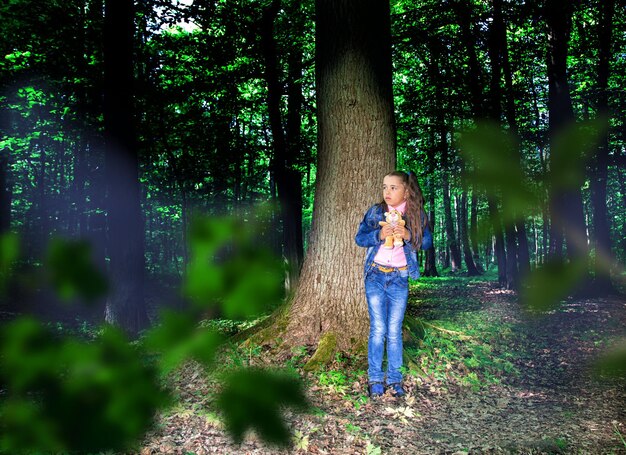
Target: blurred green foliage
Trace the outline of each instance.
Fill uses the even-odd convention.
[[[234,217],[224,217],[211,219],[195,219],[190,230],[191,249],[193,253],[187,272],[183,290],[196,307],[204,308],[219,307],[225,318],[234,320],[254,318],[268,309],[268,304],[279,302],[283,294],[284,265],[255,235],[258,231],[241,220]]]
[[[550,154],[551,170],[547,176],[548,180],[546,183],[556,190],[561,189],[580,188],[585,180],[586,166],[590,157],[597,147],[603,135],[607,133],[608,125],[607,118],[599,117],[594,119],[577,122],[557,131],[552,140]]]
[[[475,129],[463,133],[459,138],[460,153],[468,164],[463,179],[466,186],[471,185],[475,190],[485,192],[487,195],[501,200],[500,215],[504,223],[512,223],[523,214],[527,216],[536,211],[540,206],[542,199],[536,187],[530,185],[525,175],[520,156],[518,138],[511,132],[503,129],[495,123],[481,123]]]
[[[200,328],[197,319],[189,312],[178,312],[171,310],[167,310],[161,313],[161,324],[150,331],[144,339],[145,346],[151,350],[160,353],[159,360],[162,373],[167,374],[187,359],[193,359],[208,367],[212,364],[216,350],[224,340],[216,331]]]
[[[521,158],[519,139],[510,131],[493,122],[478,123],[475,128],[460,135],[459,142],[461,153],[467,164],[463,178],[465,185],[470,185],[476,190],[485,192],[487,196],[498,202],[498,213],[500,220],[491,219],[479,227],[481,239],[490,238],[494,222],[509,225],[549,210],[548,191],[563,191],[581,186],[584,182],[587,163],[590,156],[607,130],[607,122],[604,117],[574,123],[558,131],[551,142],[549,170],[542,181],[538,180],[532,181],[526,174]],[[523,304],[531,311],[547,311],[552,309],[570,294],[586,271],[584,263],[572,262],[548,262],[522,277],[520,297]]]
[[[67,301],[81,297],[86,302],[93,302],[96,298],[104,296],[108,289],[107,280],[95,266],[91,257],[91,249],[89,243],[85,241],[71,241],[55,238],[49,242],[45,267],[51,283],[59,297]]]
[[[0,408],[0,426],[2,430],[1,449],[7,453],[36,453],[52,451],[78,451],[82,453],[104,450],[123,450],[132,445],[146,430],[152,422],[155,410],[167,404],[169,396],[158,385],[156,369],[144,362],[144,353],[136,347],[132,347],[119,331],[110,327],[105,328],[98,339],[90,343],[82,342],[72,338],[55,336],[34,319],[23,317],[5,325],[2,329],[0,376],[5,395]]]
[[[602,356],[598,361],[596,365],[597,371],[601,374],[626,379],[626,339],[622,339],[620,344],[611,349]]]
[[[0,235],[0,293],[5,292],[10,276],[13,263],[18,259],[20,248],[18,236],[14,233],[8,232]]]
[[[551,261],[532,271],[526,276],[519,293],[521,303],[531,312],[543,312],[552,310],[562,301],[568,297],[580,282],[586,271],[586,263],[582,261],[562,262],[564,261]]]
[[[284,265],[262,246],[256,223],[232,217],[195,219],[190,232],[191,259],[182,291],[191,304],[184,310],[162,309],[158,325],[145,332],[139,343],[132,343],[117,329],[105,325],[91,342],[54,332],[33,318],[23,317],[4,324],[0,330],[0,389],[3,393],[0,405],[0,450],[6,453],[30,453],[76,451],[80,453],[132,449],[150,427],[156,412],[172,403],[171,394],[163,385],[163,377],[188,360],[196,360],[209,369],[226,338],[208,324],[201,323],[207,314],[220,313],[230,319],[249,319],[267,312],[280,303],[283,293]],[[217,404],[223,412],[228,430],[236,441],[241,441],[246,430],[254,428],[265,441],[283,445],[292,441],[281,414],[283,405],[305,410],[307,405],[300,383],[295,377],[256,369],[238,371],[224,377],[224,389]],[[44,269],[59,296],[64,299],[93,299],[106,291],[106,281],[91,261],[87,243],[57,240],[50,243]],[[11,235],[0,238],[0,270],[5,278],[18,253],[18,238]]]
[[[282,373],[251,368],[234,372],[224,379],[225,387],[218,399],[219,407],[223,410],[227,429],[237,442],[241,442],[245,433],[248,429],[255,429],[262,438],[266,441],[280,445],[287,445],[290,441],[289,431],[282,419],[281,407],[290,406],[299,411],[305,411],[309,409],[302,387],[296,377]]]

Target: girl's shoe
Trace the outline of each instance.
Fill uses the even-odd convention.
[[[406,393],[404,389],[400,383],[394,383],[389,385],[389,387],[392,391],[392,395],[396,397],[401,397],[405,395]]]
[[[375,397],[379,397],[383,395],[385,391],[384,386],[382,383],[379,382],[369,383],[369,396],[373,398]]]

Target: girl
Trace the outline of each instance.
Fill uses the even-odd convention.
[[[372,397],[381,396],[385,391],[385,385],[392,390],[392,394],[399,397],[404,395],[401,369],[403,360],[402,327],[408,296],[408,278],[417,279],[419,275],[419,266],[416,252],[419,247],[424,250],[432,247],[432,237],[423,207],[424,199],[415,175],[411,172],[394,171],[384,176],[382,188],[384,201],[369,208],[360,224],[355,239],[357,245],[367,248],[364,271],[365,285],[370,321],[370,330],[368,344],[368,370],[369,392]],[[406,222],[405,226],[387,224],[382,227],[378,223],[384,220],[384,213],[394,209],[399,211]],[[401,246],[394,246],[390,249],[381,248],[386,237],[391,235],[401,237],[405,243]],[[387,365],[386,378],[382,368],[385,340],[387,344]]]

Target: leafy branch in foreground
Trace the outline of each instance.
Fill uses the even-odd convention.
[[[103,327],[95,340],[88,341],[55,334],[34,318],[21,317],[4,324],[0,330],[0,388],[3,392],[0,408],[0,450],[10,453],[128,450],[134,447],[150,427],[156,412],[172,405],[171,393],[162,386],[162,378],[187,360],[192,359],[210,369],[216,352],[225,341],[224,337],[200,322],[207,312],[216,312],[232,319],[252,319],[276,306],[282,297],[283,265],[259,245],[258,233],[251,224],[232,218],[197,219],[190,232],[192,257],[182,290],[190,302],[186,311],[163,310],[159,324],[146,332],[138,343],[130,343],[122,332],[110,326]],[[224,378],[224,389],[217,404],[223,413],[227,430],[239,443],[248,429],[255,429],[266,442],[288,445],[292,439],[279,411],[286,405],[305,411],[308,406],[298,378],[270,371],[241,369]],[[88,261],[89,253],[84,243],[57,241],[51,244],[45,274],[61,298],[91,300],[107,288],[105,283]],[[0,242],[3,281],[11,269],[11,262],[17,259],[16,242],[12,239]],[[70,266],[78,257],[81,267]]]

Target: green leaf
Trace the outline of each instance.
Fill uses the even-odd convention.
[[[0,234],[0,291],[4,291],[6,289],[7,283],[10,278],[11,270],[13,264],[19,257],[20,246],[19,237],[14,233],[8,233]]]
[[[604,117],[575,123],[558,131],[552,139],[551,156],[550,160],[551,164],[550,183],[556,189],[577,188],[581,186],[585,179],[586,164],[590,154],[594,152],[601,138],[607,132],[608,122]]]
[[[596,371],[601,374],[610,376],[626,378],[626,339],[622,339],[621,343],[602,355],[598,360],[596,364]]]
[[[90,245],[86,242],[80,241],[67,241],[59,239],[52,239],[48,247],[47,259],[45,264],[52,284],[59,296],[66,301],[80,296],[88,302],[92,301],[106,293],[108,288],[107,282],[102,273],[100,273],[92,261]]]
[[[583,276],[586,270],[586,265],[584,261],[568,262],[555,261],[546,263],[545,265],[532,271],[525,279],[520,290],[520,298],[523,305],[529,310],[539,312],[548,311],[557,307],[559,303],[569,295]]]
[[[256,369],[236,371],[224,379],[225,386],[218,399],[218,405],[224,414],[226,429],[237,443],[241,443],[246,431],[253,429],[266,442],[282,445],[288,445],[291,440],[290,433],[283,420],[281,412],[282,407],[289,406],[299,411],[306,411],[309,406],[304,395],[301,384],[297,378],[283,373],[273,372]]]
[[[466,185],[471,185],[474,189],[485,191],[488,195],[502,200],[502,216],[505,223],[511,223],[521,215],[533,213],[540,205],[540,199],[534,190],[529,186],[520,161],[520,157],[518,140],[511,132],[501,129],[497,124],[489,123],[480,123],[475,129],[462,133],[459,139],[460,151],[466,162],[465,172],[463,178]]]
[[[221,336],[213,330],[206,328],[200,328],[190,312],[178,312],[171,310],[165,310],[161,316],[161,325],[149,331],[145,338],[145,347],[160,353],[160,365],[163,373],[168,373],[189,358],[193,358],[208,367],[212,364],[216,350],[223,340]]]
[[[117,330],[106,327],[98,341],[88,343],[56,337],[35,320],[21,317],[1,329],[2,342],[0,350],[0,380],[6,395],[0,409],[0,425],[3,429],[0,448],[7,453],[76,451],[80,453],[130,449],[151,425],[156,410],[169,402],[168,395],[159,387],[155,368],[145,364],[142,353],[131,347],[126,338]]]
[[[219,306],[225,317],[232,319],[246,319],[253,318],[274,306],[282,298],[283,288],[284,265],[272,253],[259,245],[252,225],[233,218],[196,219],[191,231],[191,244],[192,258],[188,267],[183,291],[199,309]]]

